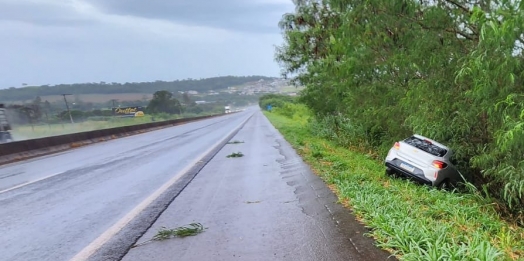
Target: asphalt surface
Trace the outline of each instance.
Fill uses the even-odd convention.
[[[6,165],[0,167],[0,260],[127,260],[393,260],[388,253],[375,247],[373,240],[364,236],[368,230],[356,221],[349,211],[336,202],[336,197],[308,167],[274,128],[257,108],[243,112],[95,144],[60,153]],[[163,226],[171,228],[188,224],[199,221],[207,228],[205,232],[192,237],[155,241],[135,248],[131,246],[149,239]],[[243,152],[242,158],[226,158],[233,152]],[[231,140],[245,141],[239,144],[226,144]]]
[[[0,260],[12,261],[21,260],[69,260],[88,248],[97,249],[92,243],[126,217],[167,182],[196,166],[209,149],[215,147],[252,115],[253,110],[224,116],[95,144],[59,153],[11,164],[0,166]],[[149,213],[149,219],[142,219],[151,222],[156,218],[154,213]],[[157,204],[156,209],[147,209],[143,212],[161,210]],[[128,236],[139,238],[136,233]],[[128,251],[121,247],[119,251]],[[164,195],[164,203],[170,203],[166,200]]]
[[[395,260],[387,252],[377,249],[370,238],[363,236],[368,230],[358,223],[348,210],[336,203],[337,198],[309,168],[260,112],[256,112],[237,134],[231,139],[245,143],[225,145],[191,182],[175,199],[137,243],[140,244],[149,240],[163,227],[173,228],[197,222],[208,228],[202,233],[192,237],[180,238],[152,242],[132,248],[122,260],[127,261],[166,260],[372,260]],[[245,155],[240,158],[227,158],[232,152],[241,152]]]

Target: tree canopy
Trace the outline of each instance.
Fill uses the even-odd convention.
[[[147,112],[151,114],[164,113],[174,114],[178,114],[182,113],[182,107],[181,102],[174,98],[171,92],[164,90],[155,92],[152,99],[147,107]]]
[[[333,128],[342,132],[337,122],[350,122],[353,129],[352,141],[377,147],[383,153],[396,141],[414,133],[425,135],[453,147],[462,169],[476,177],[477,185],[486,187],[490,195],[503,201],[516,213],[524,213],[524,104],[523,85],[524,5],[522,0],[371,0],[367,1],[347,0],[295,0],[295,12],[286,14],[279,23],[286,42],[276,50],[276,57],[282,66],[284,75],[296,75],[292,80],[306,87],[300,98],[321,120],[330,119]]]

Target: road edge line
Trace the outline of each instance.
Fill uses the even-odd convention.
[[[0,191],[0,195],[1,194],[20,188],[48,179],[65,173],[66,172],[59,172],[50,175],[39,178],[38,179],[22,183],[6,189]]]

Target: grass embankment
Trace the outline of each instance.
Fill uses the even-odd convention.
[[[371,229],[370,236],[376,239],[378,245],[394,254],[402,260],[524,260],[524,229],[501,220],[494,208],[494,204],[475,192],[468,193],[448,192],[415,184],[406,180],[389,178],[384,173],[385,168],[381,162],[358,148],[344,148],[332,142],[315,136],[308,126],[307,116],[287,116],[265,112],[268,118],[319,176],[323,179],[338,196],[341,203],[353,210],[359,220]]]
[[[141,124],[153,122],[152,116],[148,115],[143,117],[136,117],[122,118],[116,117],[106,121],[84,121],[73,124],[69,123],[42,125],[17,125],[13,126],[12,135],[15,140],[22,140],[53,136],[81,132],[96,130]],[[163,118],[155,117],[155,121],[162,121],[180,118],[185,118],[209,115],[214,113],[203,113],[199,115],[191,114],[173,115],[167,118]]]

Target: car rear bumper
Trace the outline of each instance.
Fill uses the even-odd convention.
[[[396,165],[389,162],[386,162],[385,165],[389,168],[397,173],[398,173],[413,179],[424,184],[429,185],[433,185],[433,182],[430,180],[422,176],[418,175],[416,175],[397,166]]]

